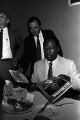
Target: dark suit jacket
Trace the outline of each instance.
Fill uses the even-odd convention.
[[[19,61],[20,60],[23,53],[23,42],[20,36],[16,30],[12,30],[8,29],[9,36],[10,40],[10,45],[13,57],[14,58],[18,60]]]
[[[24,73],[25,73],[29,65],[30,62],[31,64],[31,75],[33,71],[33,67],[36,60],[37,60],[36,55],[36,47],[34,37],[31,35],[29,35],[29,36],[25,38],[24,43],[24,53],[22,59],[23,59],[22,62],[23,60],[22,65],[23,69]],[[45,40],[54,36],[54,34],[52,30],[42,30],[42,32],[44,40]],[[59,55],[63,56],[62,50],[60,46],[60,48]]]
[[[9,39],[10,39],[10,48],[11,48],[12,54],[13,55],[13,59],[9,60],[9,59],[2,59],[0,60],[0,84],[1,84],[0,87],[1,88],[1,85],[3,85],[1,84],[1,80],[3,80],[4,83],[4,80],[8,79],[8,80],[12,80],[12,78],[9,72],[9,69],[14,69],[14,67],[15,67],[16,70],[18,66],[18,64],[20,60],[23,53],[23,42],[19,35],[18,35],[17,31],[8,29],[8,33],[9,33]],[[17,59],[17,63],[16,66],[14,66],[14,60],[13,59]],[[0,54],[2,51],[0,51]]]

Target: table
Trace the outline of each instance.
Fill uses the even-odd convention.
[[[55,103],[55,105],[48,105],[44,112],[37,115],[42,115],[47,116],[52,120],[80,120],[80,101],[78,100],[76,100],[68,98],[64,98]],[[37,114],[37,113],[47,101],[47,100],[41,93],[34,91],[36,92],[32,92],[33,95],[34,93],[34,104],[30,112],[27,113],[27,112],[23,114],[13,115],[15,114],[8,114],[4,112],[3,115],[3,119],[1,120],[19,120],[17,119],[21,120],[30,119],[28,120],[33,120],[33,119]]]

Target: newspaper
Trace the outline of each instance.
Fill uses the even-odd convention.
[[[29,83],[27,78],[26,78],[24,74],[18,71],[13,70],[9,70],[10,73],[13,78],[16,82],[27,83]]]

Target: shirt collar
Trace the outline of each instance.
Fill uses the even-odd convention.
[[[58,55],[57,58],[53,61],[52,61],[52,65],[56,65],[58,60]],[[51,61],[49,61],[47,60],[48,65]]]
[[[39,37],[42,37],[42,33],[40,29]]]
[[[38,36],[41,37],[42,37],[42,34],[41,29]],[[34,36],[34,39],[37,39],[37,36]]]
[[[4,29],[3,27],[3,31],[7,31],[7,27],[5,27]],[[1,29],[0,28],[0,30],[1,30]]]

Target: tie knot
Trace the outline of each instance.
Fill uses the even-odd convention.
[[[49,64],[50,67],[52,65],[52,61],[50,61]]]

